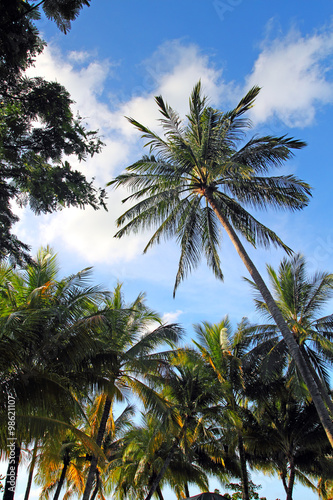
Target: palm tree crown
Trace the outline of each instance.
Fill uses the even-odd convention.
[[[277,271],[271,266],[266,266],[275,300],[296,340],[299,345],[308,364],[313,366],[320,378],[327,388],[329,387],[329,376],[328,367],[332,367],[333,357],[333,315],[322,316],[322,310],[333,296],[333,274],[325,272],[317,272],[310,276],[308,272],[305,258],[300,254],[296,254],[290,259],[283,259]],[[270,369],[288,366],[289,375],[293,375],[295,370],[295,363],[289,359],[286,344],[279,334],[275,324],[265,324],[255,327],[256,333],[252,338],[259,346],[259,351],[266,350],[268,354],[264,364]],[[255,299],[257,309],[267,317],[270,321],[272,318],[266,304],[258,294]],[[249,282],[257,294],[258,290],[254,282]]]
[[[175,288],[191,269],[198,264],[201,253],[205,254],[208,264],[219,279],[223,278],[218,251],[219,243],[218,212],[222,213],[232,227],[254,246],[274,244],[282,247],[288,252],[288,248],[277,235],[254,218],[244,207],[263,208],[268,205],[278,208],[301,209],[307,204],[310,193],[310,186],[291,175],[267,176],[270,168],[280,166],[293,155],[291,149],[301,149],[306,143],[286,137],[254,137],[243,145],[244,129],[252,125],[243,116],[253,105],[260,88],[254,86],[232,111],[224,113],[207,106],[207,98],[201,96],[201,82],[194,87],[190,100],[190,111],[186,123],[182,123],[177,113],[163,101],[162,97],[155,97],[162,117],[161,121],[164,131],[163,139],[132,118],[128,120],[142,132],[151,153],[127,168],[126,172],[109,183],[128,187],[134,192],[127,200],[140,200],[118,219],[118,225],[124,225],[115,236],[119,237],[131,231],[137,232],[142,228],[157,228],[147,245],[145,251],[154,243],[158,243],[161,237],[176,237],[182,248]]]

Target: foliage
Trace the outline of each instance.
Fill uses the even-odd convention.
[[[224,486],[229,490],[231,490],[235,492],[231,495],[228,493],[224,493],[223,496],[229,500],[241,500],[242,498],[242,487],[241,483],[229,483]],[[259,495],[256,490],[260,489],[262,485],[256,485],[251,481],[249,481],[249,498],[255,500],[267,500],[266,497],[260,497],[259,499]]]
[[[229,318],[225,317],[222,321],[213,325],[207,322],[199,325],[193,325],[199,341],[194,342],[207,366],[213,372],[214,382],[214,390],[220,393],[220,397],[223,402],[223,417],[220,422],[220,431],[223,441],[231,449],[237,448],[238,453],[239,471],[243,500],[250,500],[247,466],[243,438],[247,423],[251,415],[246,399],[246,381],[248,377],[245,368],[245,362],[252,339],[246,318],[237,326],[237,330],[233,334]]]
[[[65,33],[69,31],[71,27],[71,22],[76,19],[79,14],[81,9],[85,6],[90,6],[90,0],[72,0],[68,1],[58,0],[42,0],[36,4],[27,2],[24,2],[25,16],[33,13],[34,17],[39,19],[39,7],[41,6],[46,16],[51,20],[55,21],[59,29]]]
[[[181,252],[174,290],[191,270],[197,266],[202,253],[217,278],[223,279],[218,250],[221,242],[220,225],[222,218],[224,226],[229,225],[254,246],[261,245],[266,247],[271,244],[290,250],[273,231],[262,224],[246,209],[272,207],[280,209],[298,210],[307,205],[310,193],[310,186],[292,175],[268,176],[270,171],[279,167],[292,156],[292,150],[304,147],[304,142],[286,137],[254,137],[244,144],[245,129],[251,125],[243,116],[253,105],[260,89],[254,86],[232,111],[222,112],[207,105],[207,97],[202,96],[200,82],[195,85],[190,98],[190,111],[186,121],[182,121],[177,113],[159,96],[155,99],[162,117],[160,121],[165,135],[161,137],[133,118],[128,119],[142,134],[151,153],[126,168],[125,172],[108,184],[127,187],[132,193],[125,201],[135,202],[117,221],[121,228],[115,236],[120,237],[131,232],[136,233],[142,229],[156,229],[146,246],[145,251],[163,238],[175,237],[181,248]]]
[[[97,439],[105,403],[110,397],[114,401],[126,400],[133,391],[148,404],[154,392],[142,381],[146,372],[156,372],[160,366],[166,366],[170,351],[158,352],[160,346],[174,346],[182,333],[182,329],[176,325],[160,325],[151,332],[152,323],[160,322],[158,315],[146,306],[144,294],[140,294],[134,302],[126,305],[121,292],[121,285],[117,285],[113,294],[89,284],[89,269],[68,277],[59,279],[56,259],[49,248],[40,251],[35,262],[18,271],[3,263],[0,267],[0,378],[1,382],[0,445],[6,451],[7,397],[14,397],[16,402],[16,434],[18,442],[28,443],[34,439],[44,440],[47,434],[61,435],[65,443],[69,432],[72,437],[64,449],[67,453],[66,466],[70,474],[72,469],[79,473],[81,468],[70,461],[80,450],[86,472],[91,462],[83,460],[83,447],[97,460],[100,468],[105,462],[104,449],[110,459],[116,444],[114,438],[117,425],[112,419],[106,426],[106,434],[98,444]],[[84,410],[90,399],[99,394],[98,403],[90,410],[93,414],[89,433],[79,419],[85,418]],[[49,487],[56,487],[58,470],[56,465],[49,483]],[[76,445],[75,440],[82,443],[81,447]]]
[[[272,383],[262,383],[254,403],[254,413],[257,419],[247,431],[246,442],[252,464],[269,473],[277,473],[282,481],[288,499],[292,499],[292,493],[296,479],[313,490],[317,490],[310,478],[330,477],[332,473],[330,446],[313,404],[295,394],[285,378],[280,378]]]
[[[42,50],[44,45],[32,20],[38,16],[38,8],[22,0],[15,0],[11,2],[2,2],[0,12],[2,21],[0,31],[0,234],[0,258],[8,256],[17,262],[29,259],[28,246],[19,240],[12,233],[12,226],[18,219],[11,207],[12,200],[21,205],[28,205],[35,214],[49,213],[67,206],[85,207],[89,205],[96,209],[105,207],[105,191],[94,187],[93,181],[88,181],[80,171],[73,169],[69,161],[70,156],[82,161],[100,151],[102,144],[95,131],[87,131],[80,116],[75,117],[70,109],[73,102],[65,88],[58,83],[46,81],[40,77],[28,78],[23,72],[32,65],[35,58]],[[68,2],[45,0],[43,6],[46,13],[66,32],[82,6],[90,3],[85,0],[75,0]]]
[[[161,488],[167,483],[181,497],[187,495],[188,485],[195,484],[201,489],[208,489],[208,475],[214,475],[224,482],[229,477],[240,477],[240,470],[234,450],[243,441],[247,461],[253,467],[279,473],[290,495],[295,478],[315,490],[314,482],[320,480],[323,493],[333,477],[330,450],[313,405],[292,392],[292,388],[276,377],[272,382],[262,378],[258,366],[262,358],[249,350],[255,330],[244,318],[234,334],[227,317],[216,325],[205,322],[195,327],[198,337],[196,344],[199,353],[189,349],[172,350],[183,331],[176,325],[161,325],[151,332],[151,322],[160,320],[158,316],[146,306],[143,293],[126,305],[119,284],[111,294],[89,284],[89,269],[59,280],[56,256],[47,248],[40,251],[34,263],[19,270],[3,263],[0,267],[0,350],[2,401],[14,393],[17,404],[17,437],[27,447],[38,440],[37,468],[45,499],[63,484],[67,487],[66,497],[82,492],[92,460],[96,456],[96,467],[92,486],[101,499],[110,492],[117,498],[143,498],[150,493],[160,472],[164,474],[155,492],[162,498]],[[111,406],[101,445],[96,444],[106,400],[126,400],[134,394],[139,396],[147,409],[142,427],[130,425],[129,418],[134,409],[129,408],[114,421]],[[6,447],[6,417],[1,411],[1,443]],[[250,482],[248,498],[260,498]],[[236,491],[228,497],[234,500],[240,497],[240,485],[234,485]],[[258,383],[259,390],[254,386],[249,390],[252,379]],[[161,352],[157,350],[164,345],[172,348]],[[244,400],[250,393],[252,401]]]
[[[276,271],[272,266],[267,266],[271,286],[275,300],[296,340],[303,352],[305,358],[319,384],[323,384],[327,392],[329,386],[329,369],[332,365],[333,359],[333,315],[322,316],[322,310],[333,296],[333,274],[326,272],[316,272],[312,275],[308,274],[306,259],[299,253],[288,259],[284,258]],[[274,372],[286,373],[290,383],[296,388],[304,385],[292,359],[288,356],[288,352],[285,342],[275,324],[271,322],[267,324],[260,324],[251,328],[253,341],[258,346],[255,350],[257,356],[262,358],[262,376],[270,377],[274,376]],[[255,284],[249,281],[254,290],[256,307],[263,317],[271,321],[272,319],[266,304],[262,299]]]
[[[83,358],[94,349],[94,313],[93,306],[103,300],[105,293],[98,287],[93,287],[89,285],[90,273],[88,269],[74,275],[59,280],[56,258],[48,247],[40,251],[34,263],[26,266],[24,270],[16,270],[2,263],[0,269],[1,282],[0,309],[0,324],[1,334],[0,355],[1,383],[2,387],[1,396],[2,408],[6,407],[5,402],[8,396],[15,397],[17,417],[40,416],[57,418],[61,417],[69,423],[73,415],[80,414],[80,407],[77,401],[77,397],[83,389],[84,375],[82,371],[78,377],[77,371]]]
[[[141,494],[146,495],[146,499],[150,498],[158,487],[166,482],[172,486],[181,498],[188,489],[188,484],[196,484],[202,488],[207,487],[207,474],[213,474],[219,477],[225,477],[229,470],[224,461],[224,451],[214,433],[216,417],[220,414],[220,407],[217,403],[218,397],[212,389],[212,379],[197,354],[189,350],[179,350],[171,357],[171,366],[163,376],[150,377],[153,387],[158,391],[159,397],[151,407],[146,423],[154,423],[149,432],[139,432],[138,435],[148,439],[148,447],[149,453],[141,455],[139,449],[128,465],[133,477],[134,472]],[[134,484],[129,485],[123,480],[122,487],[127,486],[129,493]],[[126,468],[119,478],[127,478]]]
[[[166,364],[170,355],[169,351],[155,352],[158,348],[167,346],[173,348],[182,334],[182,329],[177,325],[161,325],[161,320],[157,314],[146,306],[144,294],[140,294],[132,304],[125,305],[120,283],[109,299],[105,301],[104,308],[98,310],[103,319],[103,323],[99,331],[99,351],[95,353],[91,359],[87,359],[85,367],[86,373],[91,373],[91,377],[96,377],[98,389],[103,390],[106,395],[105,402],[96,437],[96,444],[101,447],[105,431],[105,427],[113,401],[125,401],[129,395],[134,393],[146,405],[154,404],[156,398],[154,392],[146,384],[145,378],[150,373],[155,373]],[[98,464],[98,458],[95,454],[92,459],[82,500],[89,499]],[[151,331],[151,327],[155,323],[160,324],[157,328]]]

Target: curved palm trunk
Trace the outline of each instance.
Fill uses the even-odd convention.
[[[34,446],[32,458],[31,463],[29,468],[29,472],[27,484],[25,493],[24,500],[28,500],[30,493],[33,477],[36,460],[37,457],[38,441],[36,441]]]
[[[186,429],[186,423],[185,423],[182,428],[180,434],[177,439],[175,437],[174,442],[169,452],[159,473],[154,480],[149,492],[145,499],[146,500],[150,500],[158,487],[160,482],[164,475],[169,465],[180,440],[181,440],[185,433]]]
[[[13,453],[10,454],[8,466],[7,470],[5,488],[3,498],[3,500],[13,500],[15,491],[19,463],[20,457],[21,447],[15,442],[13,449]]]
[[[315,382],[316,382],[318,389],[328,408],[332,418],[333,416],[333,403],[329,395],[326,387],[323,381],[321,380],[313,366],[305,349],[303,345],[301,345],[300,348],[304,358],[307,364]]]
[[[286,500],[292,500],[293,486],[294,486],[295,478],[295,468],[293,459],[291,459],[290,462],[290,471],[288,484],[287,489],[287,495]]]
[[[284,489],[287,495],[288,491],[288,486],[286,481],[286,477],[285,474],[280,474],[281,479]]]
[[[219,210],[209,192],[205,191],[205,197],[227,233],[249,273],[256,284],[262,296],[288,347],[290,353],[297,365],[304,381],[307,386],[329,441],[333,449],[333,425],[327,409],[319,390],[306,363],[298,345],[293,335],[290,331],[283,317],[270,292],[257,269],[247,253],[234,230],[228,221]]]
[[[107,421],[109,417],[112,400],[107,396],[105,403],[101,420],[97,435],[96,444],[101,447],[103,440],[105,432]],[[92,457],[92,458],[90,467],[83,495],[82,500],[89,500],[92,488],[94,478],[96,475],[98,459],[97,455]]]
[[[240,460],[241,471],[242,493],[242,500],[249,500],[248,474],[247,469],[245,453],[243,441],[243,439],[240,432],[238,432],[238,448]]]
[[[177,439],[173,445],[169,452],[159,473],[154,480],[149,492],[145,499],[146,500],[150,500],[157,489],[161,480],[163,477],[170,463],[174,453],[178,445]]]
[[[100,477],[98,469],[96,469],[96,478],[95,487],[91,496],[90,500],[95,500],[95,498],[98,492],[100,481]]]
[[[70,463],[70,459],[69,454],[67,449],[65,452],[65,455],[63,461],[63,466],[62,471],[60,476],[55,494],[53,500],[58,500],[60,493],[64,483],[68,467]]]
[[[156,489],[156,492],[159,498],[159,500],[164,500],[160,486],[158,485]]]

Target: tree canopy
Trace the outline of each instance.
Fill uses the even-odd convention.
[[[53,212],[64,207],[75,206],[82,208],[88,205],[96,209],[105,207],[105,190],[96,188],[79,170],[73,169],[69,160],[70,155],[82,162],[101,150],[102,143],[96,132],[87,130],[80,116],[75,116],[71,108],[73,102],[69,94],[63,86],[56,82],[49,82],[40,77],[32,78],[26,76],[25,70],[32,65],[37,55],[41,53],[45,44],[40,37],[34,21],[39,18],[39,5],[43,6],[44,11],[49,18],[54,20],[65,34],[70,27],[70,23],[78,14],[83,5],[90,5],[87,0],[65,2],[45,0],[35,5],[19,0],[4,2],[0,7],[0,13],[2,21],[0,29],[0,258],[8,257],[17,262],[29,259],[29,247],[12,234],[12,226],[19,219],[12,209],[13,200],[21,206],[28,205],[36,214]]]

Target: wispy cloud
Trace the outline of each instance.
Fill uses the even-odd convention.
[[[174,312],[167,312],[163,314],[162,318],[162,322],[168,324],[175,323],[177,322],[179,317],[182,315],[183,311],[182,310],[178,310]]]
[[[333,33],[325,32],[305,37],[301,36],[297,31],[292,30],[286,37],[263,43],[261,52],[255,62],[252,73],[246,78],[246,87],[250,88],[254,85],[258,85],[263,88],[251,113],[254,123],[264,122],[275,116],[291,127],[303,127],[308,126],[314,121],[318,107],[333,102],[333,87],[332,76],[330,72],[333,52]]]
[[[142,95],[135,96],[125,103],[120,103],[116,110],[101,96],[106,87],[111,84],[109,71],[114,66],[106,61],[90,60],[89,54],[80,52],[76,56],[72,51],[67,55],[60,53],[55,47],[49,46],[37,60],[34,68],[29,70],[30,75],[40,75],[49,80],[57,80],[67,88],[75,102],[75,106],[91,128],[98,128],[106,145],[102,153],[89,160],[84,164],[73,163],[89,177],[95,176],[98,183],[104,185],[129,164],[142,154],[142,148],[138,140],[139,134],[127,121],[123,115],[131,116],[156,129],[158,114],[153,96],[157,94],[163,94],[175,108],[181,107],[185,114],[189,93],[194,83],[201,78],[206,91],[218,97],[220,89],[219,84],[220,72],[211,67],[208,58],[202,55],[196,46],[183,46],[177,41],[163,45],[149,60],[144,62],[150,80],[143,81]],[[141,254],[147,240],[147,235],[134,235],[118,240],[113,237],[117,230],[115,221],[125,209],[121,202],[127,193],[118,189],[110,194],[109,212],[91,210],[67,209],[61,212],[36,219],[26,212],[17,227],[18,234],[34,247],[39,242],[47,243],[88,258],[92,263],[101,262],[115,263],[124,262],[134,259]],[[85,60],[87,64],[78,68],[76,64]],[[34,225],[32,231],[26,231],[30,225]]]
[[[176,40],[165,43],[147,60],[142,63],[147,71],[140,90],[136,88],[136,94],[126,102],[118,102],[116,107],[106,99],[106,91],[116,95],[117,78],[112,79],[117,66],[110,61],[101,61],[86,53],[61,54],[55,47],[49,46],[36,62],[36,66],[30,73],[57,80],[67,88],[76,102],[76,106],[91,128],[99,128],[106,146],[102,153],[83,164],[75,167],[82,169],[87,177],[95,176],[98,184],[103,186],[128,165],[142,155],[142,144],[139,140],[139,134],[123,116],[132,116],[154,130],[158,129],[158,114],[153,95],[163,95],[168,103],[184,117],[187,111],[189,93],[196,82],[201,79],[205,94],[211,97],[212,105],[228,109],[231,99],[235,103],[242,94],[242,85],[223,81],[222,68],[215,68],[211,61],[197,46]],[[317,34],[306,38],[293,31],[282,39],[264,43],[250,75],[245,77],[246,89],[255,84],[262,86],[262,90],[252,111],[253,123],[261,123],[276,115],[288,125],[310,125],[315,118],[317,107],[333,100],[332,84],[330,80],[328,57],[333,53],[333,35],[326,33]],[[34,246],[49,243],[86,258],[92,263],[103,262],[116,266],[118,271],[121,265],[138,259],[147,241],[147,235],[141,234],[119,239],[112,238],[116,231],[115,221],[127,207],[120,202],[127,194],[118,190],[110,191],[109,212],[71,209],[36,219],[27,213],[17,227],[18,236]],[[146,270],[136,267],[133,271],[136,275]],[[167,267],[163,266],[163,272],[168,273]]]

